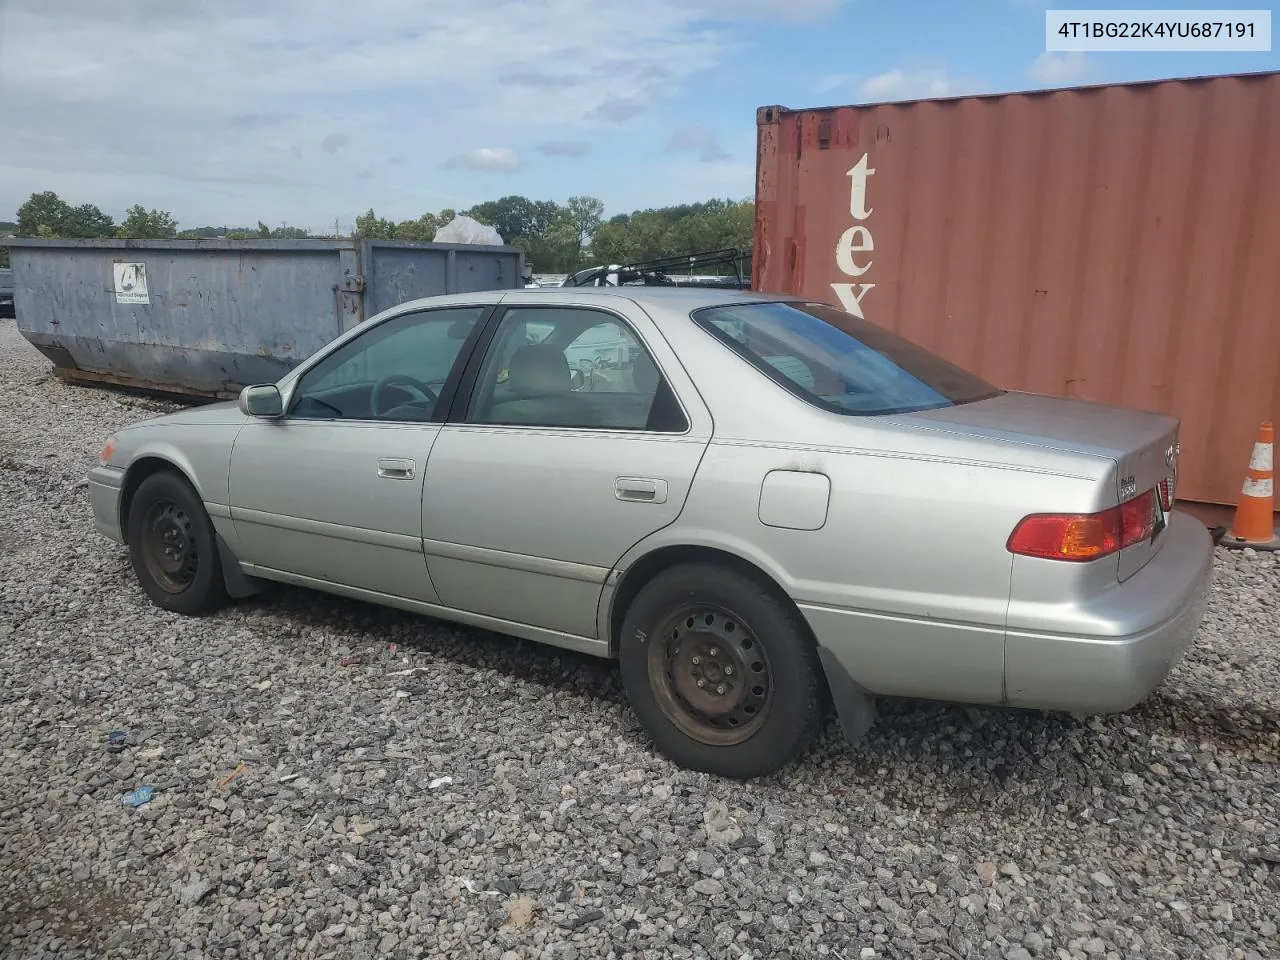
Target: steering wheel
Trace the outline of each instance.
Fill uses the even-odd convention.
[[[372,391],[370,402],[373,416],[383,416],[389,408],[383,409],[381,405],[382,394],[387,387],[398,384],[412,387],[433,403],[438,402],[438,396],[429,386],[413,377],[405,374],[392,374],[380,378],[375,384]]]

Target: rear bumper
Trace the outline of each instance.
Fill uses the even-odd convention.
[[[1213,544],[1205,527],[1185,514],[1173,513],[1165,536],[1169,538],[1156,557],[1087,612],[1096,628],[1088,635],[1067,635],[1012,628],[1006,633],[1005,700],[1011,706],[1089,713],[1121,712],[1132,708],[1161,684],[1190,647],[1203,617],[1212,580]]]
[[[100,465],[92,468],[88,474],[88,490],[94,518],[95,526],[99,533],[119,543],[124,543],[120,520],[120,500],[124,471],[114,467]]]

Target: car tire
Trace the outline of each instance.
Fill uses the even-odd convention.
[[[801,756],[818,732],[826,706],[826,690],[814,643],[797,610],[763,578],[722,565],[700,562],[677,565],[659,574],[641,589],[625,614],[619,641],[620,670],[624,688],[640,723],[660,751],[682,767],[738,780],[773,774]]]
[[[215,611],[228,601],[214,529],[198,495],[186,479],[170,471],[161,471],[144,479],[133,495],[128,512],[128,542],[132,566],[143,590],[152,602],[165,610],[187,615],[200,615]]]

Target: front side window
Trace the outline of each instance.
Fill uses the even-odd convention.
[[[479,372],[466,419],[471,423],[683,432],[688,426],[676,398],[638,337],[620,317],[600,310],[566,307],[519,307],[506,311]]]
[[[847,415],[883,415],[947,407],[992,397],[1002,392],[976,376],[882,328],[822,303],[768,302],[715,306],[693,312],[695,322],[789,391],[824,409]]]
[[[303,419],[338,419],[427,422],[432,419],[440,393],[460,355],[464,343],[487,306],[469,306],[412,313],[393,318],[364,333],[321,361],[300,379],[290,416]]]

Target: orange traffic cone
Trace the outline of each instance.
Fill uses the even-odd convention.
[[[1268,421],[1261,424],[1251,455],[1232,526],[1221,540],[1221,545],[1229,547],[1248,547],[1265,550],[1280,550],[1280,538],[1273,526],[1274,496],[1274,463],[1273,459],[1274,431],[1272,423]]]

